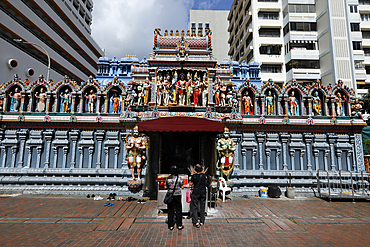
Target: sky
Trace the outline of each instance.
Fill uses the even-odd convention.
[[[161,28],[163,34],[165,29],[172,30],[180,29],[188,30],[189,9],[208,10],[229,10],[234,0],[137,0],[94,0],[92,16],[92,36],[101,48],[105,50],[105,54],[110,58],[116,57],[119,59],[128,55],[136,55],[141,61],[144,57],[148,58],[149,53],[151,53],[154,39],[154,28]]]

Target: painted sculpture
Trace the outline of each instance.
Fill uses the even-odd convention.
[[[337,116],[345,116],[345,105],[346,99],[343,97],[342,96],[340,92],[339,91],[336,95],[335,100],[334,98],[336,106],[335,108]]]
[[[133,135],[130,134],[126,136],[126,148],[128,151],[128,163],[130,167],[131,171],[132,179],[135,180],[135,167],[137,170],[138,178],[140,181],[141,177],[141,170],[146,161],[146,143],[144,137],[139,135],[138,126],[135,126],[133,130]]]
[[[352,116],[356,117],[360,117],[364,122],[366,120],[363,117],[361,112],[362,106],[358,99],[359,98],[356,98],[354,103],[352,104],[351,109],[352,113],[351,111]]]
[[[320,116],[322,115],[321,102],[321,100],[319,96],[317,91],[315,91],[313,96],[312,99],[312,109],[315,116],[317,115]]]
[[[94,111],[96,96],[96,95],[92,89],[91,90],[89,95],[85,94],[85,98],[87,99],[88,111],[89,113],[93,113]]]
[[[13,94],[10,94],[9,97],[11,98],[11,102],[10,111],[13,112],[18,112],[21,104],[21,100],[22,96],[20,92],[19,93],[19,89],[20,88],[16,87]]]
[[[291,95],[288,99],[288,115],[295,116],[295,115],[299,115],[299,104],[296,97],[295,98],[294,91],[293,92],[292,90]]]
[[[227,181],[234,167],[235,160],[234,159],[234,152],[236,149],[235,145],[232,139],[230,138],[229,134],[229,130],[226,126],[223,133],[223,137],[217,141],[217,144],[216,149],[218,153],[217,169],[220,169],[221,173],[222,176],[226,176]]]
[[[266,103],[267,111],[267,115],[274,115],[274,109],[275,101],[275,97],[276,96],[272,95],[271,90],[268,93],[267,97],[266,95]]]
[[[68,89],[67,88],[63,94],[63,91],[60,95],[61,98],[60,111],[61,112],[65,113],[70,112],[71,96],[71,95]]]
[[[40,92],[36,92],[35,96],[37,99],[37,104],[36,111],[39,112],[44,112],[46,108],[46,100],[47,96],[45,92],[44,93],[44,88],[42,88],[41,87]]]

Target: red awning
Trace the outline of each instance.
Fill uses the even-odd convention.
[[[204,131],[209,132],[217,132],[222,133],[224,129],[224,124],[219,122],[201,118],[187,117],[168,117],[166,118],[161,118],[150,120],[145,121],[138,124],[139,132],[147,132],[151,131],[156,132],[200,132]]]

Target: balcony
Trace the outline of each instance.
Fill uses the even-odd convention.
[[[293,59],[298,60],[304,59],[315,60],[319,60],[319,50],[313,50],[297,49],[293,50],[293,49],[286,54],[285,59],[285,64],[288,62]]]
[[[319,69],[290,69],[286,74],[286,81],[289,81],[293,79],[306,80],[312,80],[321,79],[321,70]]]
[[[354,60],[363,60],[361,61],[365,60],[364,51],[362,50],[353,50]]]

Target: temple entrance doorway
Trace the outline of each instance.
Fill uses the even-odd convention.
[[[159,136],[160,140],[158,162],[152,161],[158,164],[158,174],[169,174],[171,165],[177,165],[181,174],[189,174],[189,167],[199,163],[209,169],[209,173],[213,172],[213,165],[215,153],[214,145],[215,133],[201,133],[197,132],[185,133],[172,133],[170,132],[166,133],[160,133]]]

